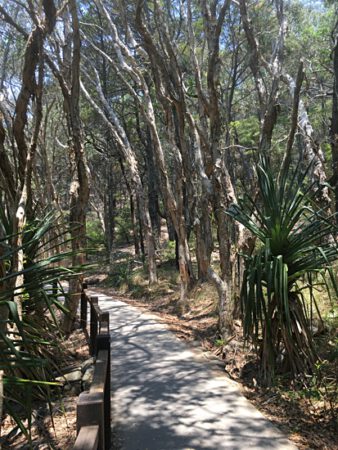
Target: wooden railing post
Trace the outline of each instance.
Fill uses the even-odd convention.
[[[100,334],[109,334],[109,312],[104,312],[100,314],[99,333]]]
[[[104,424],[104,401],[102,393],[98,393],[82,392],[79,397],[77,405],[77,433],[79,433],[81,427],[95,425],[99,425],[99,431],[98,450],[104,450],[108,448],[105,444],[105,432],[103,424]]]
[[[93,380],[89,391],[81,393],[78,399],[77,408],[77,431],[78,435],[74,449],[79,450],[110,450],[111,446],[111,400],[110,396],[111,370],[109,318],[109,312],[102,312],[98,305],[98,296],[88,298],[83,289],[81,296],[81,326],[87,334],[87,303],[89,300],[90,306],[90,333],[89,340],[90,352],[96,359],[94,370]]]
[[[81,297],[80,318],[81,329],[86,330],[87,328],[87,296],[85,292],[83,291],[82,290]]]
[[[73,448],[73,450],[97,450],[98,446],[99,436],[99,425],[91,425],[89,426],[84,426],[79,430],[77,438]]]
[[[91,297],[90,316],[90,352],[93,357],[96,353],[96,339],[98,332],[98,320],[97,313],[95,308],[98,304],[98,297]]]
[[[96,339],[96,357],[99,351],[104,350],[108,352],[107,366],[107,370],[105,379],[104,392],[104,420],[105,440],[106,450],[110,450],[111,438],[111,361],[110,342],[109,325],[107,334],[99,334]]]
[[[57,281],[53,281],[52,284],[52,292],[54,296],[55,294],[55,297],[58,293],[58,283]]]

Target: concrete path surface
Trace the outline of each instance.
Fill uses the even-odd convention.
[[[241,395],[236,384],[230,380],[220,371],[213,370],[212,365],[198,356],[199,352],[189,348],[185,343],[178,340],[174,334],[170,332],[164,324],[158,323],[155,317],[123,302],[102,296],[99,296],[99,303],[102,310],[110,312],[110,321],[112,344],[112,390],[114,450],[216,450],[221,449],[244,450],[264,449],[293,450],[297,449],[272,424]]]

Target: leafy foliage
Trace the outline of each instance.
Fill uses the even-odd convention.
[[[57,349],[57,340],[62,337],[58,325],[58,311],[65,311],[63,304],[60,300],[60,296],[66,297],[61,281],[75,274],[74,270],[60,266],[62,262],[71,257],[71,252],[59,250],[66,246],[68,233],[64,230],[60,232],[53,214],[48,214],[42,219],[36,220],[25,228],[23,235],[23,243],[20,249],[11,246],[10,222],[6,222],[5,215],[2,215],[0,227],[7,232],[0,241],[0,263],[5,270],[0,280],[0,307],[1,313],[0,336],[0,369],[4,374],[4,403],[5,409],[14,419],[23,433],[29,438],[29,433],[32,399],[37,397],[48,400],[50,387],[58,384],[52,382],[53,372],[60,362],[55,360],[61,356]],[[23,250],[25,262],[23,272],[16,272],[12,263],[19,250]],[[19,291],[23,300],[21,317],[17,306]],[[24,281],[22,286],[15,287],[15,280],[23,273]],[[24,426],[23,417],[28,417],[28,428]]]
[[[232,205],[228,211],[229,215],[244,225],[258,240],[257,248],[252,255],[246,257],[246,267],[241,295],[243,312],[244,330],[246,338],[253,337],[260,350],[263,378],[267,384],[272,382],[278,364],[285,369],[290,369],[294,376],[303,375],[312,370],[317,358],[305,302],[304,290],[308,289],[312,295],[313,289],[317,283],[324,282],[328,290],[327,274],[330,278],[332,287],[338,292],[332,264],[338,258],[337,245],[333,238],[336,231],[335,221],[316,205],[315,199],[320,187],[308,183],[307,178],[308,170],[302,173],[299,164],[291,174],[288,169],[281,173],[278,182],[273,179],[272,171],[266,158],[262,156],[257,167],[258,187],[258,198],[253,198],[248,195],[238,204]]]

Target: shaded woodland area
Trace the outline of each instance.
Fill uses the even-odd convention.
[[[61,355],[53,347],[54,339],[66,340],[75,327],[82,282],[88,273],[107,272],[108,276],[127,278],[134,267],[141,268],[151,290],[164,283],[161,268],[168,264],[178,276],[174,289],[175,305],[179,315],[188,314],[198,286],[212,286],[218,324],[217,339],[224,346],[233,339],[235,324],[240,321],[245,340],[255,349],[259,363],[257,379],[264,386],[273,385],[280,374],[287,374],[288,384],[309,387],[308,381],[325,362],[337,368],[338,339],[337,275],[338,171],[338,36],[337,5],[335,1],[275,0],[27,0],[0,0],[0,337],[0,414],[9,413],[20,423],[16,410],[21,403],[28,412],[26,388],[41,398],[52,388],[54,366]],[[337,378],[328,380],[332,421],[337,422]],[[120,267],[116,257],[122,246],[132,246],[132,256],[126,266]],[[316,338],[326,336],[327,345],[323,357]]]

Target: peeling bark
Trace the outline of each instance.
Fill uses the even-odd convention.
[[[31,213],[32,198],[31,185],[33,166],[42,119],[43,67],[43,43],[48,34],[52,32],[55,22],[55,10],[53,1],[49,0],[43,3],[45,19],[39,21],[34,14],[33,19],[35,26],[29,35],[18,26],[18,30],[23,33],[27,40],[21,79],[21,87],[15,105],[13,132],[17,148],[18,158],[18,182],[16,188],[9,196],[12,200],[16,189],[16,196],[14,200],[13,235],[12,244],[17,250],[13,256],[13,272],[22,272],[24,265],[24,256],[22,248],[23,231],[26,223],[26,219]],[[8,171],[5,176],[9,190],[13,188],[14,179],[12,172],[9,168],[9,162],[4,149],[5,132],[1,122],[0,129],[0,151],[4,156],[0,165],[1,172]],[[19,317],[22,318],[22,296],[23,274],[14,278],[14,299],[16,303]],[[29,144],[25,132],[29,105],[34,96],[35,100],[34,125],[32,136]],[[15,22],[1,8],[0,12],[8,23],[15,26]]]
[[[80,64],[81,54],[80,50],[81,44],[79,24],[77,9],[77,2],[74,0],[69,0],[69,10],[71,21],[72,29],[67,38],[71,37],[71,63],[63,73],[52,66],[53,72],[59,81],[64,98],[64,102],[66,107],[68,126],[71,140],[70,149],[69,147],[72,175],[72,180],[70,188],[70,222],[72,242],[73,260],[73,266],[79,266],[85,262],[85,250],[86,241],[85,237],[86,231],[86,209],[88,204],[90,187],[90,175],[83,144],[82,129],[79,106],[80,94]],[[62,327],[66,333],[70,333],[72,329],[76,316],[82,288],[82,281],[81,277],[71,278],[69,289],[69,296],[66,300],[65,305],[69,311],[64,318]]]

